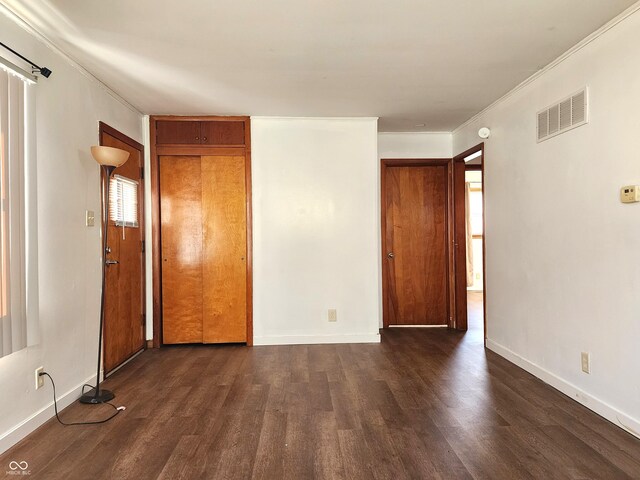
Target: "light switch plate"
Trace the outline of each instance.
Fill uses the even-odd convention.
[[[640,186],[634,185],[629,185],[627,186],[623,186],[620,191],[620,199],[622,203],[631,203],[640,202]]]
[[[86,210],[86,226],[94,226],[95,224],[95,216],[94,211],[88,210]]]

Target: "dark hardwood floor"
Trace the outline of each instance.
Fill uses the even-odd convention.
[[[225,346],[172,347],[146,351],[107,380],[105,386],[116,392],[115,405],[125,405],[127,410],[108,423],[99,426],[63,427],[53,419],[0,458],[1,473],[10,460],[28,461],[32,479],[194,479],[251,478],[270,479],[446,479],[469,478],[500,479],[610,479],[640,478],[640,441],[500,357],[482,348],[482,316],[470,315],[470,330],[465,334],[439,329],[392,329],[382,332],[382,344],[257,347]],[[61,414],[66,421],[93,419],[111,414],[109,407],[74,404]]]

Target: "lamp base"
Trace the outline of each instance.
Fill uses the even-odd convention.
[[[89,392],[83,395],[79,399],[80,403],[87,404],[98,404],[107,402],[116,397],[111,391],[107,390],[100,389],[99,393],[96,397],[95,393],[95,389],[91,389]]]

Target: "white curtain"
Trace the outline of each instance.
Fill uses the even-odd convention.
[[[26,102],[30,89],[21,78],[0,68],[0,191],[2,196],[0,226],[0,357],[27,347],[26,294],[25,254],[26,250],[25,215],[25,152],[28,148],[28,144],[25,125]]]
[[[471,182],[465,182],[465,216],[466,238],[466,273],[467,285],[468,287],[473,286],[474,282],[473,255],[473,235],[471,217],[471,204],[470,200],[471,194]]]

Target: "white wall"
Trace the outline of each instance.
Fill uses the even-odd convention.
[[[454,133],[454,154],[480,143],[476,133],[480,126],[490,126],[492,133],[485,146],[486,252],[488,347],[510,359],[616,423],[640,431],[640,357],[638,353],[640,327],[640,204],[622,205],[618,199],[620,186],[640,183],[640,13],[635,13],[491,108]],[[536,112],[586,85],[590,88],[591,123],[537,145],[536,141]],[[580,355],[581,351],[591,352],[592,374],[581,373]]]
[[[100,213],[99,170],[88,149],[98,142],[98,120],[102,121],[141,141],[141,115],[118,101],[102,87],[8,18],[0,13],[0,29],[3,41],[35,61],[52,69],[54,74],[48,79],[41,78],[36,88],[37,106],[37,196],[40,343],[0,359],[0,453],[53,415],[51,386],[47,382],[45,388],[34,391],[34,370],[41,365],[54,377],[62,406],[77,398],[80,386],[95,376],[98,330],[100,282],[100,227],[84,227],[85,209],[94,210],[98,219]]]
[[[345,342],[379,342],[379,200],[377,178],[377,119],[263,118],[252,118],[252,151],[254,278],[254,341],[256,345],[267,344]],[[327,322],[327,311],[330,307],[337,309],[337,323]]]
[[[379,158],[452,158],[452,134],[444,132],[402,132],[398,133],[390,132],[381,132],[378,136],[378,152]]]

